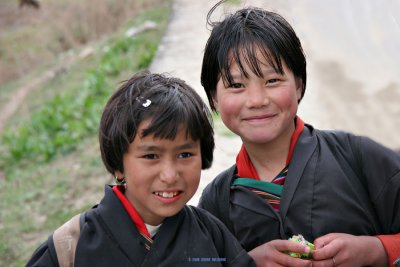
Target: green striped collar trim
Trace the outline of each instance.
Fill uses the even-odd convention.
[[[280,197],[282,193],[283,189],[283,186],[274,183],[257,180],[250,178],[238,178],[233,181],[233,185],[239,185],[253,188],[264,191],[265,192],[271,193]]]

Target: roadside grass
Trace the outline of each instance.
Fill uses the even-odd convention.
[[[46,62],[55,60],[59,54],[76,47],[89,43],[115,31],[133,17],[142,9],[163,2],[158,0],[62,0],[40,1],[40,10],[27,7],[19,9],[17,0],[1,0],[0,5],[0,74],[0,86],[7,82],[21,77]]]
[[[0,180],[0,241],[0,266],[24,266],[34,250],[57,227],[74,215],[96,204],[103,194],[104,184],[112,182],[111,176],[106,172],[101,162],[97,139],[98,121],[105,102],[121,81],[126,79],[136,71],[147,67],[155,54],[168,22],[172,2],[159,0],[153,7],[135,18],[117,32],[98,42],[89,44],[95,50],[92,55],[61,73],[33,93],[15,116],[8,123],[0,144],[0,168],[3,172],[4,178]],[[151,20],[157,23],[157,28],[140,34],[134,38],[125,37],[124,33],[129,27],[141,25],[145,20]],[[21,82],[14,82],[7,87],[7,91],[11,92],[13,86],[19,86]],[[8,95],[4,94],[1,99],[7,99]]]
[[[1,186],[2,198],[0,206],[3,220],[0,235],[1,240],[7,240],[0,248],[2,266],[23,266],[38,245],[45,240],[50,233],[69,218],[95,204],[100,199],[104,183],[111,183],[111,178],[104,170],[98,152],[96,138],[89,138],[81,142],[80,148],[66,156],[61,157],[48,164],[43,164],[39,166],[26,166],[22,169],[14,172],[15,178],[12,183],[7,183]]]

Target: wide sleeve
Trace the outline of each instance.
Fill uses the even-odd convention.
[[[362,163],[363,169],[363,176],[366,178],[368,190],[382,227],[383,235],[377,236],[382,243],[388,256],[390,266],[394,266],[393,263],[400,254],[400,166],[400,153],[391,150],[379,144],[368,138],[361,138],[360,143],[360,152],[359,157]]]
[[[53,246],[53,250],[49,247],[53,244],[48,240],[44,242],[34,251],[34,252],[30,259],[26,265],[26,267],[59,267],[59,265],[55,255],[51,252],[56,250]],[[49,239],[53,237],[51,236],[50,235]]]
[[[396,260],[400,255],[400,234],[397,234],[393,235],[382,235],[376,236],[379,238],[383,245],[387,254],[390,266],[394,266],[394,263]]]
[[[361,171],[367,186],[369,195],[376,212],[382,228],[382,234],[395,234],[400,233],[400,154],[379,144],[372,140],[364,137],[360,139],[360,148],[358,157],[361,162],[362,169]]]

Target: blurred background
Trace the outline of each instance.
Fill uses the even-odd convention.
[[[394,0],[382,1],[366,0],[344,1],[323,1],[302,0],[296,1],[296,5],[290,5],[288,0],[277,8],[290,21],[297,32],[303,44],[308,61],[308,72],[309,82],[307,86],[306,96],[300,106],[300,115],[309,122],[319,128],[334,129],[341,129],[368,136],[392,148],[400,148],[400,139],[396,133],[400,126],[400,67],[398,63],[400,59],[400,2]]]
[[[163,0],[44,0],[38,1],[0,0],[0,241],[0,266],[24,266],[31,253],[61,223],[98,202],[102,196],[104,184],[112,182],[112,178],[105,170],[100,160],[97,141],[98,120],[105,102],[121,81],[140,69],[149,68],[153,71],[166,72],[181,77],[205,97],[199,81],[203,48],[209,34],[205,19],[208,11],[217,0]],[[307,90],[299,110],[300,117],[317,128],[344,130],[368,136],[391,148],[400,149],[400,139],[396,133],[400,122],[400,53],[400,2],[396,0],[299,0],[295,1],[251,0],[231,0],[215,13],[214,19],[219,20],[227,12],[249,5],[255,5],[280,13],[291,23],[301,40],[306,54],[308,66]],[[216,147],[213,167],[203,173],[199,191],[190,203],[196,204],[202,189],[219,172],[234,163],[240,140],[227,131],[216,115]]]

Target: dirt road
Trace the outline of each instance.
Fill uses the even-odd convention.
[[[292,25],[302,41],[308,61],[308,78],[306,94],[298,113],[306,122],[323,129],[340,129],[368,136],[390,147],[400,148],[400,139],[397,133],[400,123],[400,69],[398,65],[400,54],[397,50],[400,45],[400,3],[394,1],[378,2],[373,0],[337,1],[299,0],[294,6],[292,1],[284,1],[254,0],[230,7],[234,9],[248,5],[253,5],[281,13]],[[185,80],[199,92],[205,99],[205,95],[200,84],[200,73],[203,49],[209,34],[205,21],[207,12],[216,1],[202,0],[203,1],[175,0],[174,10],[170,24],[162,43],[158,54],[151,67],[151,71],[171,73]],[[191,200],[191,204],[197,204],[199,194],[207,183],[219,172],[232,164],[241,142],[237,137],[228,137],[216,129],[216,142],[215,159],[212,169],[203,172],[202,178],[198,194]]]

